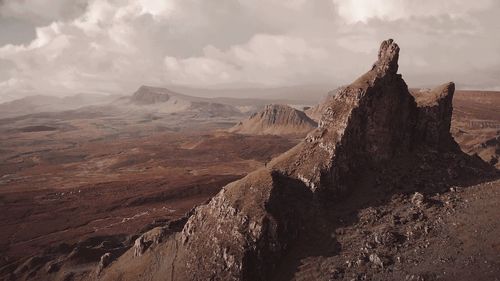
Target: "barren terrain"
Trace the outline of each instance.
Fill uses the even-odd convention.
[[[498,160],[500,156],[500,92],[472,91],[457,91],[454,100],[454,117],[452,123],[452,132],[456,140],[464,151],[471,154],[476,153],[484,160],[500,168],[500,164]]]
[[[49,249],[72,249],[77,245],[119,243],[118,252],[126,250],[137,235],[159,223],[173,221],[214,195],[225,185],[265,165],[270,159],[294,146],[299,140],[292,137],[230,134],[224,132],[244,117],[198,118],[181,114],[162,115],[115,115],[99,109],[89,109],[28,115],[0,119],[0,208],[2,228],[0,232],[1,276],[6,277],[24,261],[28,273],[44,263],[29,258]],[[447,280],[466,280],[467,267],[481,265],[485,276],[495,277],[498,259],[491,259],[498,251],[498,226],[494,224],[500,217],[494,206],[498,203],[498,181],[452,192],[427,196],[425,207],[414,207],[409,194],[387,199],[386,203],[372,207],[362,205],[336,208],[337,226],[333,231],[336,243],[297,245],[297,251],[309,253],[308,257],[291,253],[286,265],[278,269],[276,279],[319,280],[380,277],[393,272],[409,280],[425,280],[429,277]],[[500,122],[500,93],[459,91],[455,94],[452,132],[464,151],[471,154],[476,153],[485,160],[497,165]],[[418,230],[418,237],[399,241],[393,249],[369,240],[381,230],[387,229],[405,237],[403,232],[413,228]],[[402,214],[414,218],[401,225],[391,225],[390,221],[400,210],[415,208],[415,214]],[[372,252],[393,257],[386,265],[374,265],[370,258]],[[458,252],[439,252],[442,244],[455,245]],[[478,239],[486,242],[484,249],[473,248]],[[330,228],[310,239],[320,241]],[[408,263],[415,264],[415,270],[408,271]],[[463,268],[446,272],[441,268]],[[491,250],[487,259],[482,260],[482,255]],[[424,221],[414,217],[421,215],[427,216]],[[489,216],[474,217],[479,212]],[[344,245],[339,255],[338,243]],[[398,268],[400,263],[405,265],[403,270]],[[93,265],[98,256],[91,259]],[[479,234],[470,236],[471,231]]]
[[[224,133],[223,129],[235,124],[230,121],[218,122],[214,120],[176,122],[172,120],[155,120],[82,115],[72,117],[70,113],[61,113],[19,117],[0,120],[0,210],[1,215],[0,248],[2,255],[2,266],[18,259],[28,257],[42,250],[60,243],[74,243],[87,237],[122,234],[126,235],[135,233],[148,224],[156,220],[169,220],[178,217],[217,193],[222,186],[265,164],[272,156],[291,148],[297,141],[274,136],[246,136]],[[168,118],[180,118],[173,115]]]

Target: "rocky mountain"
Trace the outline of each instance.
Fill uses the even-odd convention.
[[[304,135],[316,127],[317,123],[312,120],[303,112],[286,105],[274,104],[266,105],[262,111],[253,114],[246,120],[239,123],[229,130],[231,132],[243,134],[251,134],[262,135],[266,134],[275,135]]]
[[[186,95],[166,88],[142,86],[130,97],[123,98],[120,102],[121,105],[128,105],[145,106],[150,109],[156,108],[161,112],[176,112],[198,110],[207,110],[213,113],[217,111],[225,111],[226,115],[235,113],[235,110],[241,113],[250,113],[260,111],[269,103],[290,104],[297,104],[297,101],[282,99],[268,99],[250,98],[228,97],[217,97],[218,91],[209,91],[209,93],[216,97],[205,97],[199,96],[207,93],[200,91],[194,91],[194,95]],[[233,96],[253,96],[252,94],[245,91],[241,93],[236,90],[231,91]],[[191,88],[180,88],[188,91]],[[226,93],[221,89],[222,94]]]
[[[243,114],[238,108],[230,104],[220,103],[208,98],[204,98],[186,95],[175,92],[165,88],[142,86],[131,96],[123,98],[117,101],[114,105],[132,112],[146,112],[160,114],[185,113],[205,118],[214,117],[224,117],[239,116]]]
[[[53,261],[54,267],[46,267],[54,279],[107,280],[333,280],[432,280],[416,266],[418,258],[411,255],[429,245],[422,237],[439,227],[439,220],[451,207],[439,213],[439,205],[452,206],[454,201],[446,196],[429,199],[431,195],[498,177],[497,171],[479,158],[463,153],[450,134],[450,129],[454,83],[447,83],[433,90],[413,96],[398,71],[399,47],[392,39],[381,43],[377,60],[369,71],[338,92],[323,105],[324,110],[316,128],[298,145],[269,162],[267,166],[223,187],[221,191],[207,203],[197,207],[180,220],[155,224],[134,239],[129,249],[108,244],[105,250],[93,251],[94,247],[80,247],[68,254],[69,263],[64,263],[64,258]],[[72,269],[77,249],[83,257],[100,256],[100,260],[90,273],[83,274]],[[436,213],[436,223],[426,222],[426,217]],[[258,117],[272,123],[271,113]]]
[[[195,95],[187,95],[166,88],[146,86],[141,86],[130,96],[87,94],[80,94],[64,97],[58,97],[42,95],[31,96],[0,104],[0,118],[9,118],[40,113],[47,114],[56,114],[62,117],[66,114],[73,115],[87,115],[92,116],[96,114],[107,115],[125,115],[178,114],[186,114],[192,117],[199,118],[222,117],[240,117],[263,109],[265,105],[271,103],[301,104],[300,102],[291,100],[281,99],[238,98],[242,96],[254,96],[246,91],[240,92],[236,90],[229,91],[233,97],[201,97],[196,95],[205,93],[202,89],[193,92]],[[217,95],[218,91],[207,91],[211,95]],[[228,95],[227,91],[220,90],[224,94]]]
[[[276,272],[286,272],[291,265],[301,260],[310,250],[311,257],[317,251],[335,251],[334,223],[328,219],[335,216],[335,204],[350,202],[351,207],[388,198],[397,191],[429,193],[445,190],[451,185],[483,179],[495,174],[494,169],[476,157],[471,157],[461,152],[449,132],[452,108],[453,84],[448,83],[423,96],[413,97],[398,71],[399,46],[390,39],[382,43],[377,60],[370,70],[348,86],[338,92],[325,108],[317,129],[313,131],[297,146],[275,159],[264,168],[226,186],[210,202],[195,209],[186,218],[186,222],[181,231],[175,232],[167,225],[158,227],[138,238],[131,249],[99,273],[100,280],[115,280],[119,277],[125,280],[274,280]],[[312,249],[306,237],[321,237],[321,247]],[[384,266],[384,261],[374,252],[369,259],[372,263]],[[293,251],[302,244],[308,251]],[[358,194],[354,198],[348,194]]]

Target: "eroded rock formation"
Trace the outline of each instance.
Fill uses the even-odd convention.
[[[241,122],[229,130],[231,132],[246,134],[252,134],[261,135],[265,134],[278,135],[288,135],[292,134],[297,135],[305,135],[317,126],[316,122],[311,119],[303,112],[286,105],[276,104],[269,104],[261,111],[253,114],[248,119]]]
[[[472,173],[481,173],[488,169],[479,160],[461,153],[449,134],[454,86],[450,83],[414,97],[409,93],[407,85],[398,73],[399,46],[390,39],[382,43],[377,60],[371,70],[343,89],[329,101],[316,129],[294,148],[273,160],[268,166],[224,187],[209,203],[196,208],[181,231],[173,234],[160,243],[145,250],[141,248],[138,256],[133,248],[101,272],[102,280],[225,280],[268,280],[294,242],[302,232],[312,231],[310,221],[319,219],[320,210],[342,199],[344,194],[358,190],[369,193],[376,189],[383,193],[388,193],[392,190],[412,187],[420,190],[440,188],[436,178],[447,183],[459,180],[462,175],[472,178]],[[382,266],[383,262],[379,256],[369,257]]]

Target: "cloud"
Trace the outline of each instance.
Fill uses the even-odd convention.
[[[393,37],[402,46],[401,69],[410,85],[431,85],[454,79],[464,85],[484,85],[491,88],[498,86],[499,82],[492,78],[495,69],[500,69],[500,39],[496,34],[500,28],[497,18],[500,4],[486,0],[478,0],[473,3],[456,0],[443,1],[355,0],[237,0],[171,0],[167,1],[145,0],[91,0],[83,1],[35,0],[31,1],[3,0],[0,16],[23,18],[39,17],[48,23],[36,25],[36,38],[25,44],[8,44],[0,47],[0,100],[32,94],[47,94],[60,95],[83,92],[129,93],[142,84],[148,84],[161,86],[175,83],[199,86],[222,84],[241,85],[245,84],[284,85],[307,83],[329,84],[333,87],[349,82],[368,68],[375,58],[380,41]]]
[[[272,85],[285,84],[290,81],[305,81],[311,75],[319,75],[318,71],[310,69],[305,73],[302,65],[309,64],[320,66],[322,61],[326,60],[329,56],[327,50],[309,45],[304,39],[279,35],[257,34],[244,44],[232,46],[227,50],[223,51],[211,46],[204,48],[203,56],[180,59],[168,56],[165,58],[166,74],[173,83],[189,84],[196,80],[203,84],[217,84],[230,83],[236,81],[247,83],[258,83]],[[275,75],[269,76],[269,72]]]
[[[69,19],[77,16],[84,12],[87,4],[87,0],[70,0],[72,1],[64,0],[0,0],[0,16],[21,19],[33,22],[39,24],[44,24],[52,21]]]
[[[468,17],[471,11],[484,10],[492,6],[494,0],[477,0],[473,1],[453,0],[360,0],[331,0],[337,5],[339,15],[347,21],[351,23],[358,22],[366,22],[371,19],[392,20],[415,18],[438,17],[444,16],[454,18],[459,18]]]
[[[291,36],[257,33],[265,27],[254,23],[255,16],[245,3],[240,5],[231,0],[220,1],[218,5],[208,5],[206,1],[194,0],[172,1],[167,5],[158,5],[152,0],[130,1],[123,0],[111,1],[94,0],[88,3],[85,13],[71,20],[53,22],[46,26],[36,28],[36,38],[28,45],[7,45],[0,48],[0,59],[8,60],[15,65],[12,76],[16,82],[9,81],[0,85],[0,94],[15,91],[24,96],[35,90],[50,94],[57,94],[79,91],[126,93],[143,84],[163,85],[173,83],[182,83],[194,85],[204,85],[218,83],[241,83],[250,81],[264,84],[287,83],[286,77],[300,79],[297,75],[309,75],[302,66],[325,55],[326,51],[311,47],[304,39]],[[286,8],[298,14],[300,1],[288,3]],[[290,72],[292,64],[298,69]]]

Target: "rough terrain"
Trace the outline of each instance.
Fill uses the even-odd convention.
[[[184,124],[177,124],[165,117],[143,122],[144,118],[91,115],[72,116],[68,114],[56,114],[43,117],[28,116],[0,120],[0,141],[1,145],[0,162],[0,243],[0,280],[26,260],[62,243],[70,248],[91,238],[99,245],[106,240],[121,241],[129,239],[151,222],[177,219],[194,206],[202,203],[214,195],[227,183],[243,177],[249,172],[261,167],[275,155],[284,151],[296,144],[297,140],[272,136],[246,136],[217,132],[235,124],[228,121],[219,124],[216,118],[198,121],[190,119]],[[131,245],[124,243],[125,249]],[[27,266],[33,270],[38,267]],[[189,129],[179,126],[188,125]]]

